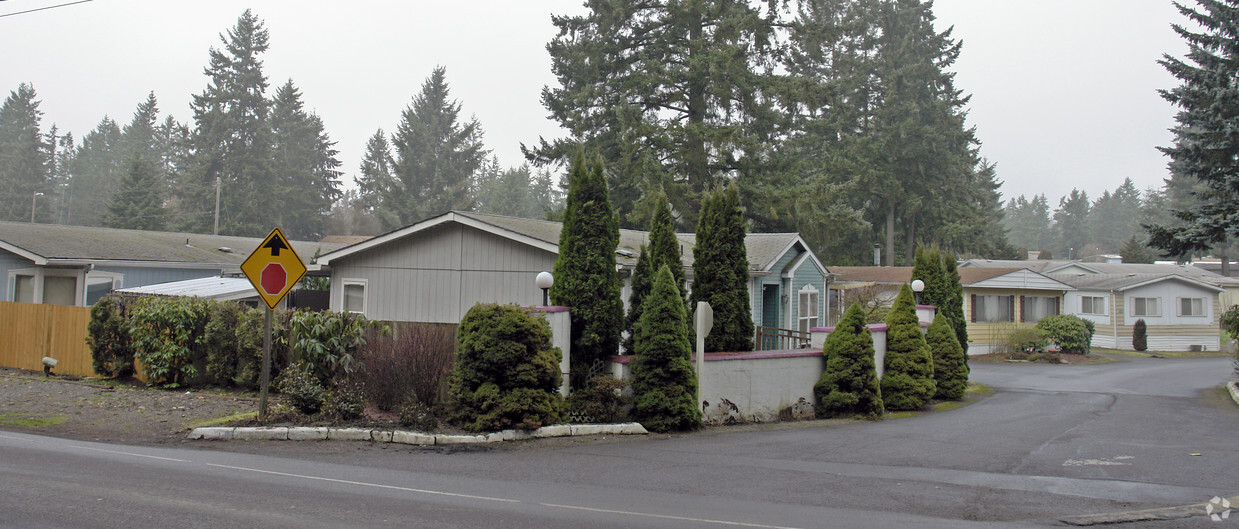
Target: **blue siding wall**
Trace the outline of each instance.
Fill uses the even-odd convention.
[[[9,300],[10,298],[8,273],[12,270],[17,269],[31,268],[35,266],[32,261],[13,253],[4,250],[0,250],[0,300]]]
[[[222,271],[217,268],[198,269],[126,267],[96,267],[95,271],[118,273],[123,274],[122,288],[129,288],[185,280],[220,276]]]

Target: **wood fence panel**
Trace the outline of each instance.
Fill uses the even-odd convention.
[[[58,374],[84,376],[97,376],[93,371],[90,351],[85,341],[91,308],[9,302],[0,302],[0,366],[39,371],[43,368],[41,360],[46,355],[59,361],[54,371]]]

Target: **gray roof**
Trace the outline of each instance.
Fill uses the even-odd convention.
[[[452,211],[342,249],[324,257],[326,262],[393,240],[405,237],[446,220],[457,219],[466,219],[484,226],[493,232],[524,239],[552,251],[556,251],[563,223],[550,221],[471,212]],[[797,233],[763,233],[746,235],[746,250],[750,272],[769,272],[775,261],[797,242],[804,244]],[[617,264],[627,267],[635,266],[641,245],[649,244],[649,232],[621,229],[616,256]],[[690,269],[694,260],[692,250],[695,243],[695,233],[676,233],[681,246],[683,266]]]
[[[975,267],[982,268],[996,268],[1017,269],[1022,268],[1031,270],[1043,274],[1045,270],[1054,268],[1076,262],[1065,260],[1001,260],[979,259],[968,259],[960,264],[959,268]],[[1092,265],[1097,263],[1086,263]]]
[[[118,290],[118,293],[136,295],[180,296],[188,296],[227,301],[252,298],[257,299],[259,295],[249,280],[243,277],[209,277],[128,288]]]
[[[1153,273],[1139,274],[1135,273],[1125,274],[1094,274],[1074,272],[1070,273],[1051,273],[1045,275],[1072,286],[1080,290],[1090,290],[1105,291],[1114,290],[1119,291],[1138,286],[1169,280],[1176,280],[1196,285],[1210,290],[1221,291],[1222,289],[1217,286],[1204,281],[1175,274]]]
[[[10,222],[0,222],[0,248],[14,253],[40,264],[81,264],[105,262],[119,262],[129,265],[193,264],[211,268],[236,269],[264,239],[258,238],[116,229],[108,228]],[[317,253],[324,253],[341,248],[341,244],[298,241],[290,241],[298,255],[308,263]]]
[[[1154,275],[1159,276],[1176,275],[1190,278],[1209,284],[1223,286],[1239,286],[1239,280],[1228,278],[1193,265],[1159,264],[1086,262],[1061,260],[1030,260],[1026,261],[1012,260],[993,260],[971,259],[964,262],[960,267],[1001,268],[1026,268],[1047,275],[1056,275],[1064,268],[1074,266],[1093,271],[1097,274],[1110,275]]]

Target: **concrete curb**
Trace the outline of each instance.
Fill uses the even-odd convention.
[[[393,430],[369,430],[354,428],[294,427],[202,427],[193,429],[186,437],[191,440],[330,440],[365,441],[423,446],[442,445],[482,444],[526,439],[606,434],[619,435],[645,435],[649,432],[638,423],[621,423],[617,424],[566,424],[546,426],[533,431],[519,430],[508,430],[482,435],[435,435],[409,431]]]
[[[1227,384],[1227,388],[1233,401],[1239,406],[1239,381],[1232,381]]]
[[[1185,519],[1195,517],[1207,517],[1209,512],[1205,510],[1209,503],[1196,504],[1155,509],[1075,516],[1060,518],[1059,521],[1068,525],[1084,527],[1088,526],[1147,521],[1159,521]],[[1239,503],[1239,496],[1227,499],[1233,504]]]

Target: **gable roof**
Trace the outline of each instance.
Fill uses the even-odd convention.
[[[444,223],[455,222],[510,239],[557,254],[562,223],[559,222],[462,211],[451,211],[320,256],[319,263],[323,265],[409,236]],[[770,272],[772,267],[785,253],[798,244],[809,249],[797,233],[746,234],[745,243],[750,272]],[[621,229],[616,256],[616,264],[628,268],[635,267],[641,246],[649,244],[649,233],[644,231]],[[676,238],[680,242],[683,267],[691,268],[694,259],[692,250],[696,240],[694,233],[677,233]]]
[[[1116,291],[1124,291],[1156,283],[1167,281],[1173,281],[1185,283],[1216,292],[1221,292],[1225,290],[1217,286],[1190,278],[1174,274],[1099,274],[1077,273],[1056,273],[1047,275],[1081,290]]]
[[[1042,273],[1048,269],[1054,268],[1068,264],[1075,263],[1075,261],[1063,260],[1002,260],[980,259],[969,259],[960,263],[958,267],[962,275],[962,270],[968,268],[983,268],[1028,269],[1038,273]]]
[[[840,283],[861,282],[881,284],[902,284],[911,282],[912,267],[862,266],[829,266],[828,271],[836,276],[835,282]]]
[[[107,264],[121,266],[156,266],[171,267],[198,266],[208,268],[237,269],[249,254],[261,244],[262,238],[239,237],[61,225],[11,222],[0,222],[0,248],[30,260],[37,265],[68,265]],[[308,262],[315,254],[341,248],[339,244],[299,241],[290,241],[299,257]]]
[[[966,288],[995,288],[1029,290],[1067,291],[1075,288],[1056,279],[1026,268],[970,268],[968,269],[958,269],[961,277],[961,285]]]
[[[171,296],[187,296],[228,301],[253,298],[258,300],[258,294],[251,282],[243,277],[209,277],[120,289],[116,291],[121,294],[140,295]]]

